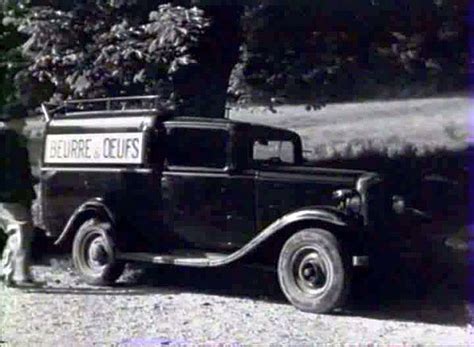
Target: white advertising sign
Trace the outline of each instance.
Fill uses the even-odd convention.
[[[45,163],[53,163],[106,164],[139,164],[143,162],[143,133],[91,133],[89,134],[55,134],[47,135],[46,139],[45,154]]]

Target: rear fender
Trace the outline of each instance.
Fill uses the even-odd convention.
[[[115,215],[110,207],[105,202],[103,198],[94,198],[87,201],[77,208],[71,216],[68,221],[62,232],[54,244],[57,246],[61,246],[71,243],[75,234],[82,224],[87,220],[94,217],[109,221],[112,225],[116,225],[116,220]]]

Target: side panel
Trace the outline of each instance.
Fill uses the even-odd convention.
[[[90,199],[96,197],[102,197],[112,192],[119,190],[122,184],[121,176],[119,172],[107,172],[65,171],[51,167],[49,168],[43,168],[41,172],[41,199],[44,223],[49,234],[54,237],[59,236],[71,215],[81,204]]]
[[[159,237],[163,232],[162,221],[162,210],[160,184],[160,178],[151,172],[130,172],[102,169],[98,171],[61,171],[50,168],[42,171],[42,202],[44,222],[50,236],[55,237],[59,236],[75,210],[92,198],[99,197],[104,199],[104,203],[116,214],[119,231],[122,237],[130,241],[127,245],[129,249],[154,250],[159,249],[164,243],[169,241],[165,234]]]
[[[162,214],[160,182],[160,173],[163,159],[160,127],[155,125],[155,115],[139,115],[141,116],[91,117],[64,117],[54,118],[47,126],[41,172],[41,201],[43,223],[51,237],[57,237],[63,230],[67,222],[77,208],[91,199],[98,198],[104,199],[104,204],[114,210],[119,222],[118,227],[124,230],[123,235],[133,235],[129,240],[136,240],[139,245],[152,247],[156,237],[156,230],[162,230]],[[134,237],[141,233],[141,237]]]

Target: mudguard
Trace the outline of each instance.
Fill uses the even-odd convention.
[[[115,215],[112,211],[107,205],[103,198],[96,197],[87,201],[78,207],[71,216],[68,221],[66,225],[60,235],[54,243],[56,245],[61,245],[72,236],[73,236],[78,227],[78,224],[82,222],[85,214],[92,213],[99,216],[103,217],[110,221],[114,225],[116,222]]]
[[[353,220],[348,215],[334,207],[324,206],[312,206],[296,210],[281,217],[261,231],[258,235],[238,250],[222,259],[211,260],[208,266],[222,266],[233,262],[243,257],[262,244],[271,237],[292,224],[305,221],[322,222],[331,225],[344,228],[353,224]]]

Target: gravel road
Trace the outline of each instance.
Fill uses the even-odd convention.
[[[468,345],[474,336],[468,317],[468,306],[460,295],[459,284],[451,280],[432,286],[427,293],[420,294],[416,274],[392,277],[384,281],[359,281],[354,288],[352,299],[346,310],[332,315],[317,315],[300,312],[286,303],[279,289],[274,273],[240,266],[214,271],[178,268],[130,268],[122,278],[119,285],[113,288],[96,288],[82,284],[71,268],[69,260],[64,258],[47,258],[33,268],[38,279],[47,281],[47,287],[32,290],[0,288],[0,340],[8,345],[89,345],[144,346],[195,345],[218,346],[263,345],[313,345],[317,343],[384,344],[407,344]]]

